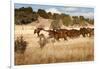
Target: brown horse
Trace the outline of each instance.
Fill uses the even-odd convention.
[[[93,35],[94,35],[94,28],[88,28],[82,27],[84,28],[80,28],[80,32],[84,38],[85,37],[87,36],[90,37]]]
[[[55,29],[54,37],[57,41],[58,40],[62,38],[65,40],[67,40],[67,33],[66,35],[67,29],[57,29],[56,31]]]
[[[89,37],[93,36],[94,34],[94,28],[87,28],[87,29],[89,32]]]
[[[67,33],[66,33],[69,38],[75,38],[80,36],[80,30],[72,29],[71,30],[67,30]]]
[[[38,28],[34,30],[34,34],[37,33],[38,37],[41,31],[45,31],[48,32],[48,36],[50,36],[47,38],[53,38],[57,40],[61,39],[59,38],[64,38],[64,40],[67,40],[66,29],[62,29],[52,30],[46,30],[43,28]],[[44,35],[45,35],[45,34],[44,33]]]
[[[34,34],[38,33],[37,34],[39,38],[39,34],[42,29],[43,31],[43,28],[37,28],[34,30]]]

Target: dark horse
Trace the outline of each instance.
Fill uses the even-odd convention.
[[[94,28],[88,28],[82,27],[84,28],[80,28],[80,33],[81,33],[83,37],[89,36],[90,38],[93,34],[94,36]]]
[[[71,30],[67,30],[67,33],[66,33],[69,38],[74,38],[79,37],[81,33],[80,34],[80,30],[72,29]]]
[[[43,28],[38,28],[34,30],[34,34],[38,33],[37,34],[39,38],[39,34],[42,29],[43,31]]]
[[[60,40],[58,39],[63,38],[65,40],[67,40],[67,33],[66,35],[67,31],[66,29],[57,29],[56,31],[55,29],[54,37],[56,40]]]
[[[39,37],[39,35],[41,30],[48,32],[49,38],[53,38],[57,40],[61,39],[59,38],[64,38],[64,40],[67,40],[67,36],[66,32],[67,30],[66,29],[62,29],[52,30],[46,30],[43,28],[38,28],[34,30],[34,35],[36,32]]]

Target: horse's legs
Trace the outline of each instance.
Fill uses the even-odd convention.
[[[87,35],[84,33],[82,33],[82,36],[85,37]]]
[[[65,36],[64,39],[64,40],[68,40]]]
[[[54,39],[58,41],[59,41],[59,37],[57,36],[55,36]]]
[[[56,34],[55,38],[58,42],[59,40],[59,36],[57,35]]]
[[[39,38],[39,33],[37,33],[37,34]]]

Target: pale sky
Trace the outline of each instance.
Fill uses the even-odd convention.
[[[47,12],[57,13],[62,14],[60,13],[68,14],[72,16],[80,16],[81,15],[87,18],[94,18],[94,8],[82,7],[66,6],[60,6],[46,5],[32,4],[21,4],[15,3],[15,8],[28,7],[32,7],[33,11],[37,11],[39,9],[43,9]]]

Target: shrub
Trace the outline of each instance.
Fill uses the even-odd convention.
[[[15,41],[15,46],[14,49],[15,47],[15,52],[24,53],[26,49],[27,45],[27,43],[23,38],[23,36],[19,36],[21,37],[17,37],[17,39]]]
[[[49,19],[52,19],[52,13],[50,12],[46,13],[48,14]]]
[[[62,14],[61,15],[62,21],[65,26],[67,26],[72,24],[72,20],[70,15]]]
[[[57,20],[54,20],[51,22],[50,29],[57,30],[55,29],[60,29],[61,27],[60,22],[59,24],[60,20],[56,19]]]
[[[45,10],[40,9],[39,8],[37,13],[39,14],[40,18],[41,17],[48,19],[49,17]]]
[[[34,21],[38,20],[38,14],[37,13],[33,11],[31,7],[26,8],[22,7],[23,8],[15,9],[15,24],[20,24],[18,25],[23,24],[28,24]]]

